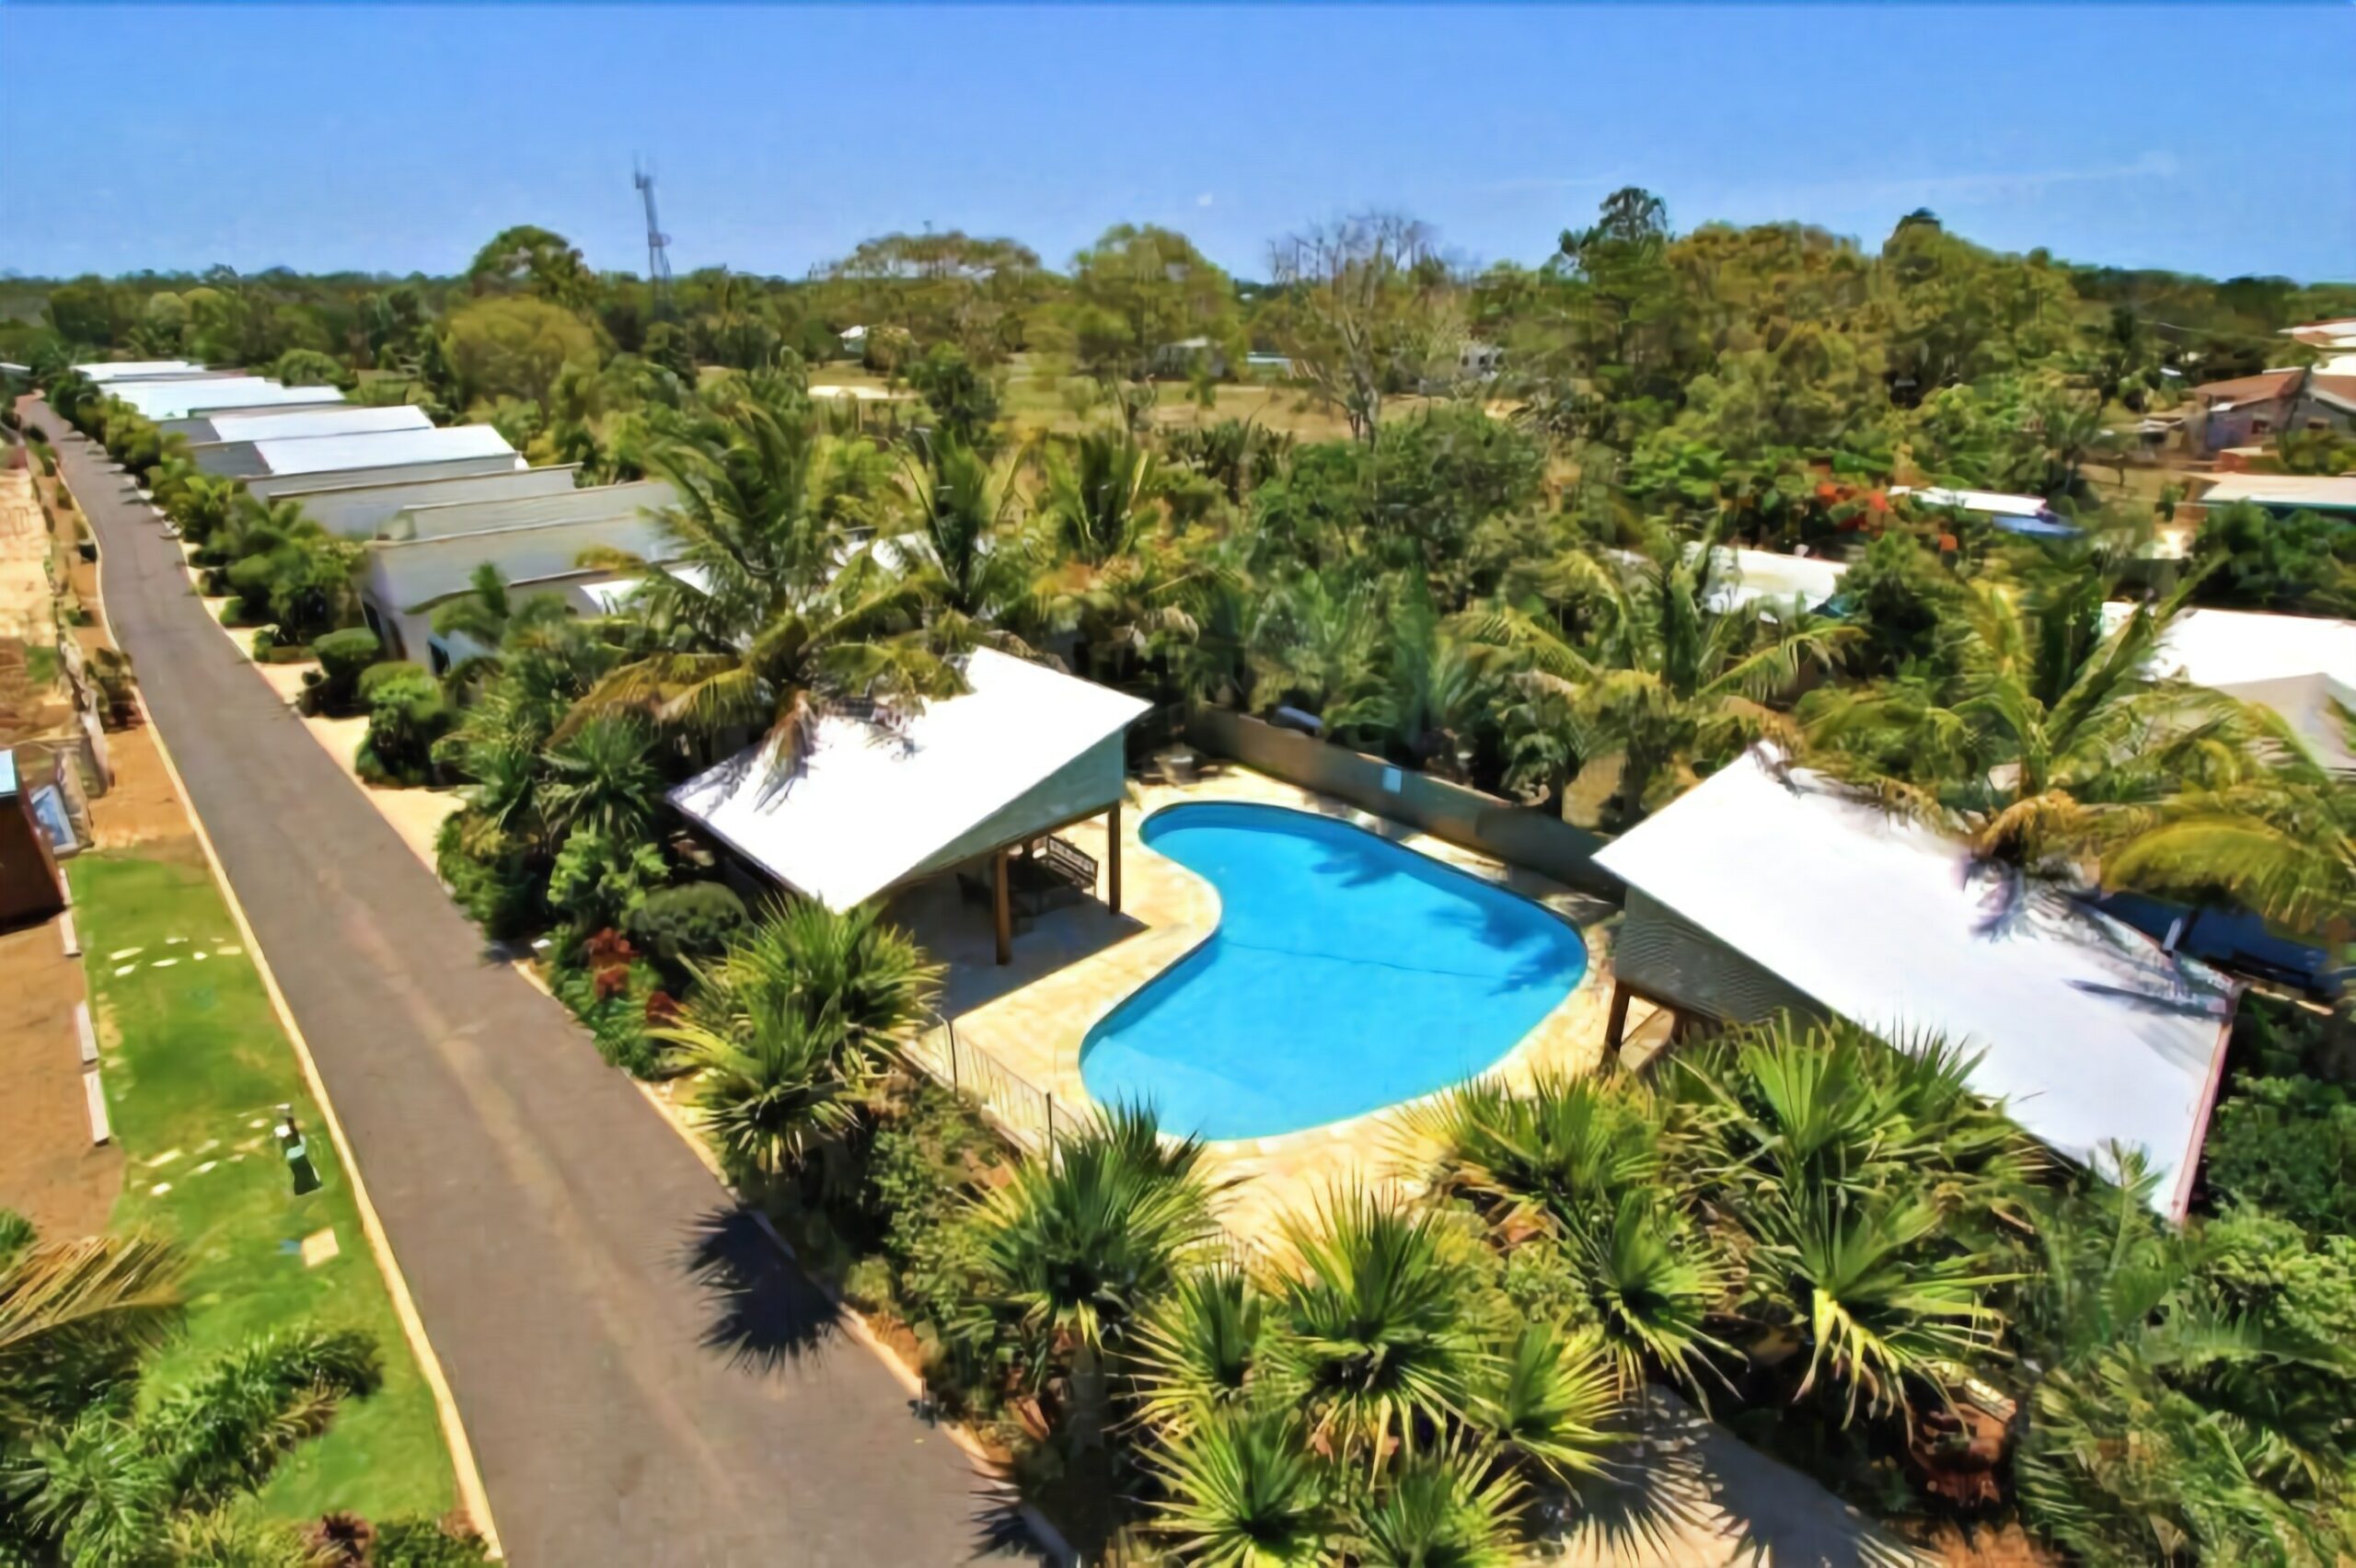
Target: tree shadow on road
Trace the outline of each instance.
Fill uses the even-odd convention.
[[[734,1366],[760,1371],[772,1371],[812,1352],[841,1332],[841,1309],[793,1262],[782,1255],[756,1217],[743,1207],[732,1206],[709,1212],[694,1223],[684,1252],[687,1271],[713,1305],[713,1320],[701,1338],[705,1348],[725,1354]]]

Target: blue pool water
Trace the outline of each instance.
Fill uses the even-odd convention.
[[[1477,1075],[1496,1062],[1577,984],[1586,968],[1586,946],[1574,928],[1534,903],[1351,825],[1278,807],[1194,802],[1159,811],[1142,825],[1144,842],[1211,882],[1222,901],[1222,919],[1214,936],[1123,1002],[1091,1032],[1081,1051],[1082,1081],[1098,1101],[1151,1102],[1167,1131],[1217,1139],[1268,1136],[1326,1124],[1415,1098]]]

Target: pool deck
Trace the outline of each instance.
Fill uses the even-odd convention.
[[[1118,917],[1094,901],[1057,910],[1017,928],[1011,964],[997,966],[987,910],[963,901],[953,879],[935,879],[896,895],[890,915],[948,967],[941,1007],[962,1046],[979,1050],[1054,1100],[1057,1118],[1084,1115],[1096,1105],[1080,1079],[1080,1050],[1087,1034],[1112,1009],[1210,935],[1219,920],[1218,894],[1203,878],[1143,845],[1138,831],[1154,811],[1181,802],[1224,801],[1283,806],[1347,822],[1537,901],[1578,926],[1588,950],[1588,966],[1578,984],[1490,1072],[1519,1086],[1542,1069],[1584,1073],[1600,1063],[1611,988],[1610,943],[1618,911],[1603,901],[1325,797],[1231,765],[1187,785],[1137,784],[1122,814],[1125,911]],[[1413,1163],[1406,1113],[1412,1101],[1327,1125],[1274,1136],[1208,1143],[1205,1167],[1214,1180],[1230,1185],[1221,1214],[1230,1232],[1254,1243],[1271,1238],[1282,1215],[1307,1212],[1320,1196],[1340,1185],[1397,1182]],[[1064,836],[1103,863],[1106,857],[1102,818],[1065,830]],[[1630,1010],[1633,1032],[1648,1013],[1640,1003]]]

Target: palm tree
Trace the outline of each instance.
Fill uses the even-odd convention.
[[[813,900],[791,899],[774,902],[757,924],[735,937],[721,962],[704,974],[688,1009],[697,1021],[718,1032],[742,1032],[766,1015],[791,1012],[814,1026],[823,1017],[836,1020],[845,1047],[881,1067],[932,1013],[941,973],[904,932],[887,923],[872,903],[839,914]]]
[[[733,405],[712,436],[667,448],[657,463],[681,496],[660,518],[675,539],[673,571],[650,571],[635,603],[643,644],[635,655],[599,680],[566,721],[570,728],[600,712],[636,711],[707,741],[740,726],[760,730],[766,763],[782,776],[798,769],[823,715],[852,700],[907,706],[963,690],[962,676],[927,644],[914,586],[893,576],[810,505],[809,434],[756,400]],[[606,565],[645,566],[614,557]]]
[[[1212,1235],[1211,1191],[1197,1171],[1201,1146],[1193,1140],[1163,1144],[1149,1110],[1119,1106],[1059,1139],[1051,1159],[1024,1163],[1008,1184],[979,1200],[976,1214],[987,1289],[1033,1335],[1069,1354],[1072,1429],[1084,1446],[1101,1445],[1106,1407],[1108,1353],[1125,1349],[1143,1311],[1175,1286],[1184,1262]]]
[[[1320,1203],[1311,1222],[1288,1223],[1286,1234],[1300,1265],[1281,1277],[1284,1376],[1311,1416],[1312,1439],[1340,1457],[1360,1455],[1369,1473],[1380,1474],[1394,1447],[1413,1448],[1419,1427],[1461,1417],[1494,1355],[1467,1309],[1465,1265],[1451,1254],[1437,1212],[1360,1192],[1334,1193]]]
[[[1078,437],[1071,452],[1048,452],[1040,547],[1051,564],[1037,577],[1032,591],[1046,629],[1079,633],[1085,674],[1104,668],[1114,676],[1169,638],[1190,639],[1196,628],[1191,602],[1202,586],[1201,578],[1156,547],[1161,482],[1155,457],[1129,433],[1090,432]]]
[[[2231,698],[2147,674],[2162,639],[2187,601],[2189,585],[2159,605],[2142,605],[2106,636],[2085,579],[2057,582],[2039,576],[2023,584],[1987,581],[1964,584],[1963,671],[1951,690],[1928,690],[1900,683],[1818,693],[1802,709],[1810,760],[1892,808],[1966,834],[1979,857],[2030,870],[2073,862],[2157,806],[2187,792],[2229,789],[2262,778],[2282,755],[2261,721]]]
[[[1629,561],[1576,552],[1553,563],[1541,586],[1558,612],[1547,617],[1513,605],[1466,613],[1462,634],[1524,686],[1551,699],[1567,735],[1569,755],[1582,764],[1617,755],[1622,769],[1610,813],[1616,826],[1629,826],[1762,736],[1790,737],[1792,726],[1766,704],[1789,693],[1806,671],[1831,667],[1853,631],[1805,614],[1766,617],[1754,606],[1723,602],[1724,555],[1706,534],[1695,548],[1682,548],[1666,531],[1656,531],[1643,554]]]
[[[1455,1447],[1412,1457],[1360,1507],[1352,1534],[1351,1561],[1361,1568],[1508,1568],[1518,1560],[1516,1525],[1521,1507],[1521,1486],[1510,1472],[1497,1470],[1478,1450]]]
[[[1606,1454],[1621,1440],[1608,1429],[1623,1406],[1622,1384],[1598,1334],[1572,1334],[1552,1324],[1535,1321],[1521,1323],[1511,1334],[1470,1403],[1469,1422],[1507,1456],[1560,1483],[1603,1472]]]
[[[79,1390],[125,1377],[141,1357],[166,1343],[180,1324],[181,1261],[167,1243],[146,1237],[98,1237],[53,1242],[40,1242],[19,1216],[0,1210],[0,1450],[27,1426],[70,1412]]]
[[[1244,1273],[1235,1267],[1214,1267],[1189,1274],[1140,1322],[1129,1350],[1140,1418],[1155,1431],[1175,1433],[1262,1401],[1269,1387],[1269,1347],[1274,1329],[1266,1315],[1266,1299]]]
[[[1017,478],[1023,452],[1012,451],[993,463],[956,436],[941,432],[920,443],[921,463],[911,455],[907,469],[917,529],[895,537],[891,546],[930,607],[936,624],[946,623],[953,642],[976,638],[1022,651],[1014,623],[1028,612],[1033,571],[1027,543],[1022,536],[1022,502]]]
[[[595,716],[548,747],[542,759],[546,777],[539,786],[538,807],[551,836],[560,836],[583,827],[621,844],[648,837],[663,799],[664,778],[652,755],[653,737],[644,721],[630,714]]]
[[[1338,1522],[1323,1468],[1309,1448],[1298,1412],[1268,1407],[1225,1411],[1183,1431],[1171,1444],[1148,1455],[1147,1463],[1168,1493],[1156,1511],[1155,1531],[1170,1540],[1180,1562],[1206,1568],[1325,1568],[1334,1562]]]
[[[872,1067],[866,1055],[850,1047],[840,1014],[829,1008],[814,1018],[797,1009],[778,1009],[754,1012],[740,1027],[724,1031],[689,1020],[649,1032],[674,1048],[677,1064],[694,1078],[693,1098],[699,1122],[714,1142],[723,1164],[740,1178],[750,1174],[775,1181],[802,1170],[815,1153],[838,1144],[859,1123],[862,1102],[872,1086]]]

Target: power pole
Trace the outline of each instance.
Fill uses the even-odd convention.
[[[633,185],[641,195],[647,233],[649,279],[653,295],[653,317],[658,320],[670,318],[674,311],[671,290],[672,273],[667,256],[668,236],[662,231],[657,215],[653,173],[634,164]]]

